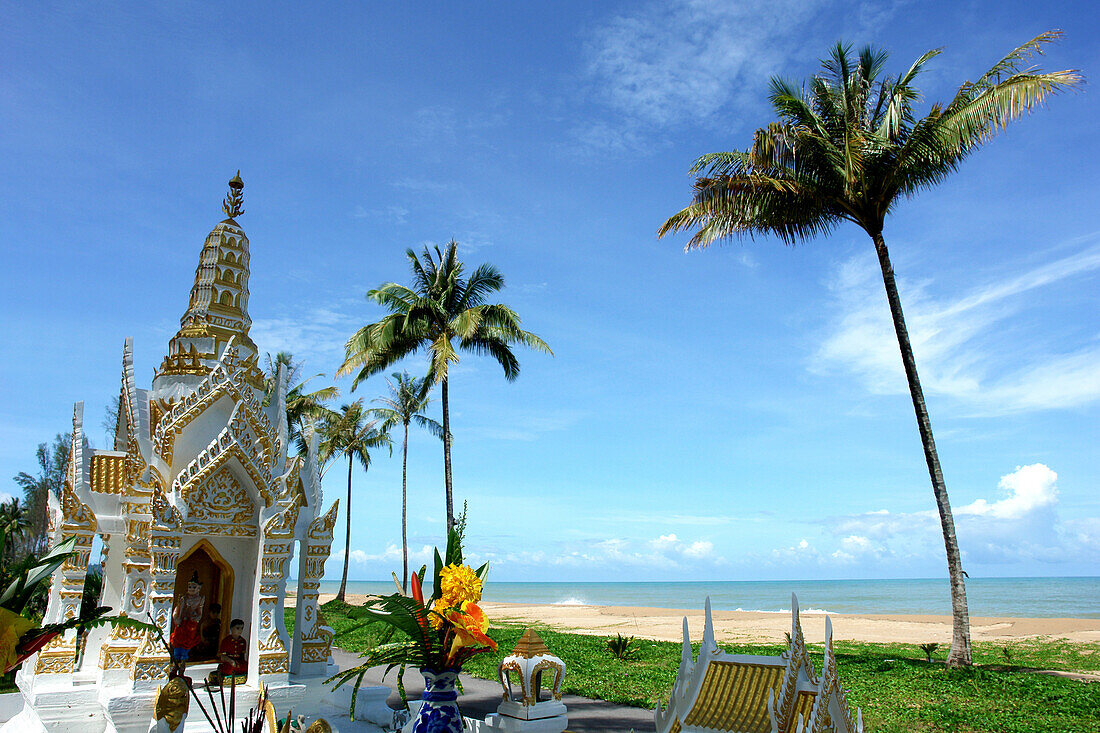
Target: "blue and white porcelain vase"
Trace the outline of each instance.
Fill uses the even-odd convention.
[[[423,667],[420,671],[425,680],[425,688],[422,696],[423,704],[420,709],[416,722],[413,728],[413,733],[463,733],[463,724],[457,701],[458,694],[456,688],[459,670],[452,669],[436,672]]]

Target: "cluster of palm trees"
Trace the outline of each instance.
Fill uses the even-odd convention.
[[[367,471],[371,464],[371,450],[386,448],[392,455],[392,431],[402,428],[402,515],[403,589],[408,581],[407,502],[407,466],[409,426],[419,427],[442,440],[444,451],[444,478],[447,531],[455,527],[451,458],[452,439],[449,410],[449,366],[458,363],[462,351],[495,358],[509,381],[516,379],[521,368],[512,347],[519,344],[548,354],[552,351],[540,337],[522,329],[520,317],[506,305],[486,302],[488,297],[504,288],[504,276],[491,264],[482,264],[467,276],[455,240],[444,247],[426,247],[419,256],[411,249],[406,251],[413,279],[409,286],[389,282],[367,293],[367,298],[390,311],[383,319],[360,328],[347,342],[345,359],[335,375],[353,375],[352,393],[368,378],[390,369],[403,360],[422,352],[427,358],[425,377],[413,377],[407,371],[393,372],[386,381],[387,393],[366,406],[362,398],[334,409],[327,404],[339,395],[334,385],[310,392],[306,385],[319,374],[299,382],[301,367],[287,351],[268,356],[266,392],[273,394],[280,365],[286,368],[288,388],[286,403],[290,440],[304,453],[314,431],[318,437],[318,457],[325,473],[337,459],[346,458],[348,469],[345,545],[342,576],[337,599],[345,600],[350,553],[352,479],[355,462]],[[443,420],[439,423],[426,415],[434,386],[439,385]]]

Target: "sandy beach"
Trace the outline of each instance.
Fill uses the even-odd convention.
[[[703,610],[583,605],[547,605],[486,602],[481,604],[492,620],[546,625],[557,630],[596,635],[612,635],[617,633],[656,640],[680,641],[682,637],[682,618],[687,615],[692,640],[700,640],[703,628]],[[830,614],[835,638],[855,641],[919,643],[934,642],[949,644],[951,639],[951,618],[947,616],[923,615],[866,615]],[[1062,638],[1077,642],[1100,642],[1100,619],[971,617],[971,634],[974,641],[1010,641],[1041,637]],[[790,627],[790,614],[734,611],[713,611],[718,642],[782,642]],[[801,616],[803,630],[808,642],[815,643],[824,640],[825,615],[804,612]],[[362,604],[368,596],[348,594],[347,601],[354,605]],[[321,594],[321,603],[333,599],[333,594]],[[286,605],[292,608],[295,599],[288,595]]]

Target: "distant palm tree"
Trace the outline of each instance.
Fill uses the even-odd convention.
[[[408,576],[407,511],[407,453],[409,424],[415,423],[437,437],[443,438],[443,430],[441,425],[423,414],[430,401],[428,394],[431,385],[428,380],[411,377],[407,372],[394,372],[387,381],[390,395],[373,401],[385,406],[380,408],[374,408],[369,411],[372,416],[382,420],[382,429],[389,430],[398,425],[403,426],[402,469],[402,517],[401,521],[403,558],[402,591],[407,592]]]
[[[45,552],[48,542],[48,497],[50,493],[60,497],[71,446],[71,433],[56,434],[53,444],[42,443],[38,445],[36,454],[39,470],[36,477],[22,471],[13,478],[23,491],[24,497],[21,508],[26,524],[25,531],[20,534],[13,545],[14,559],[17,561],[30,554],[40,554]]]
[[[1083,78],[1074,70],[1046,73],[1021,67],[1025,60],[1061,34],[1049,31],[1018,47],[975,82],[965,82],[947,105],[934,104],[926,116],[918,119],[912,106],[922,96],[912,82],[939,50],[927,51],[903,74],[895,78],[881,77],[888,53],[867,47],[853,60],[848,46],[838,44],[823,63],[825,73],[800,87],[778,78],[772,78],[770,100],[779,120],[755,132],[753,144],[747,151],[707,154],[698,159],[690,172],[698,174],[692,203],[663,223],[658,236],[681,230],[695,230],[687,249],[706,247],[714,241],[735,236],[776,235],[788,245],[828,233],[844,220],[860,226],[874,242],[915,411],[945,541],[953,603],[953,643],[946,663],[951,666],[971,664],[971,648],[964,576],[950,506],[883,231],[885,219],[899,201],[944,180],[967,157],[1009,123],[1043,102],[1050,93],[1078,86]]]
[[[319,373],[298,382],[303,363],[295,360],[291,352],[281,351],[273,355],[266,353],[266,367],[263,386],[265,394],[264,404],[267,405],[274,394],[279,365],[286,366],[287,382],[286,406],[288,425],[288,442],[296,446],[299,454],[304,454],[307,449],[307,437],[304,429],[325,417],[330,411],[324,403],[338,396],[339,392],[335,386],[329,386],[313,391],[306,391],[306,384],[315,378],[326,376]]]
[[[350,541],[352,498],[352,471],[354,462],[358,461],[366,472],[371,464],[370,449],[383,446],[390,447],[392,443],[389,434],[378,427],[378,421],[368,421],[363,408],[362,399],[353,403],[343,405],[338,412],[332,412],[323,418],[320,429],[321,439],[319,447],[320,460],[324,464],[336,457],[346,457],[348,461],[348,480],[346,512],[346,535],[342,577],[337,599],[345,601],[350,552]]]
[[[466,280],[462,277],[464,265],[457,257],[457,243],[452,240],[443,252],[437,247],[423,249],[423,263],[411,249],[406,251],[413,277],[412,287],[389,283],[367,293],[367,298],[391,310],[381,321],[360,328],[346,343],[346,357],[336,376],[355,373],[351,391],[364,379],[382,371],[422,348],[426,350],[429,358],[428,380],[441,385],[447,527],[449,532],[454,526],[451,456],[452,437],[449,418],[448,367],[459,360],[458,349],[489,355],[500,363],[508,380],[514,380],[521,369],[511,347],[514,343],[552,354],[547,344],[536,335],[521,329],[519,316],[504,304],[485,304],[485,297],[504,288],[504,277],[492,264],[482,264]]]

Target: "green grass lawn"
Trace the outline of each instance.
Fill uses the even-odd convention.
[[[1062,733],[1100,731],[1100,685],[1033,673],[1031,668],[1083,671],[1100,671],[1100,644],[1078,644],[1057,640],[1033,640],[1012,643],[1006,658],[1003,644],[975,643],[973,669],[947,670],[941,665],[946,649],[938,650],[939,663],[927,664],[922,651],[912,644],[836,643],[839,674],[852,706],[862,707],[866,730],[875,733],[919,731],[981,731],[1015,733],[1046,731]],[[616,660],[607,650],[605,637],[565,633],[537,628],[549,648],[567,663],[564,692],[647,708],[666,702],[679,664],[680,644],[637,640],[637,657],[627,661]],[[364,651],[379,638],[382,628],[349,617],[352,607],[332,602],[324,606],[326,617],[336,632],[335,645],[350,651]],[[473,676],[495,680],[497,664],[515,646],[525,627],[501,623],[492,627],[490,634],[499,644],[498,653],[475,656],[464,669]],[[780,645],[723,645],[724,650],[735,653],[780,654]],[[822,665],[821,645],[809,645],[816,669]],[[293,610],[287,610],[287,626],[293,626]]]

